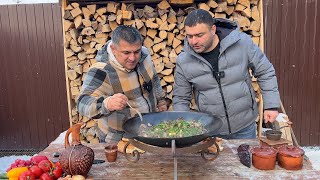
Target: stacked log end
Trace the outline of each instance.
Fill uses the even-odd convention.
[[[168,99],[172,99],[172,92],[174,80],[174,74],[177,55],[183,50],[183,41],[185,37],[184,26],[184,21],[189,11],[198,8],[209,11],[213,17],[230,19],[238,22],[241,31],[245,32],[252,37],[253,41],[258,45],[260,40],[261,33],[260,32],[261,23],[260,18],[260,13],[258,9],[258,0],[210,0],[200,3],[194,3],[188,6],[173,7],[168,1],[164,0],[154,6],[146,5],[142,7],[140,6],[136,8],[134,4],[128,4],[116,2],[109,2],[103,5],[90,4],[81,6],[77,3],[68,4],[64,10],[63,17],[64,41],[66,68],[66,72],[70,97],[71,121],[74,123],[81,121],[85,122],[85,128],[82,129],[83,139],[89,142],[99,142],[94,131],[97,125],[96,120],[91,120],[78,114],[75,103],[81,90],[81,86],[85,76],[90,66],[96,62],[95,56],[97,52],[110,38],[113,30],[121,24],[132,26],[138,29],[144,38],[143,44],[149,50],[156,70],[161,79],[161,84],[165,92]],[[193,102],[191,106],[195,110],[196,108]],[[169,1],[174,4],[173,0]],[[186,3],[191,4],[187,0]]]

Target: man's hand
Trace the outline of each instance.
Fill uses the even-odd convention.
[[[114,95],[109,97],[105,99],[103,103],[104,103],[105,107],[110,111],[121,110],[123,110],[127,105],[128,98],[123,94],[119,93],[118,94],[114,94]]]
[[[275,120],[279,113],[277,110],[265,110],[264,113],[264,122],[266,123],[268,122],[273,123]]]
[[[167,105],[165,100],[161,100],[163,101],[159,101],[158,106],[157,104],[158,109],[160,112],[165,111],[167,111]]]

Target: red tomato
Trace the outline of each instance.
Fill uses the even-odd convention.
[[[19,176],[19,180],[35,180],[35,176],[30,170],[25,172],[24,172]]]
[[[59,161],[57,162],[56,162],[55,166],[57,166],[61,167],[61,165]]]
[[[45,156],[37,155],[38,156],[34,156],[30,159],[31,161],[31,163],[36,165],[42,161],[43,160],[47,160],[49,159]]]
[[[43,174],[43,170],[39,167],[36,165],[35,165],[30,168],[28,169],[36,176],[34,177],[38,178]]]
[[[50,161],[48,160],[42,160],[38,165],[39,169],[40,168],[45,172],[50,172],[50,170],[52,167],[52,165]]]
[[[40,177],[40,180],[54,180],[50,175],[48,172],[43,173]]]
[[[55,169],[53,169],[52,173],[56,179],[57,179],[62,176],[63,171],[62,171],[61,167],[57,166],[56,165]]]

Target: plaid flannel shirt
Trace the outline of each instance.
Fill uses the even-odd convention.
[[[89,118],[100,118],[107,121],[108,126],[117,130],[122,130],[122,124],[129,118],[134,116],[136,112],[133,111],[128,107],[120,111],[114,111],[110,112],[103,104],[104,99],[117,93],[122,93],[127,96],[130,104],[134,107],[145,113],[157,111],[157,105],[160,101],[164,101],[165,95],[160,83],[160,80],[157,74],[148,51],[145,47],[142,47],[141,57],[135,70],[129,72],[124,69],[117,66],[111,61],[108,60],[109,56],[107,50],[108,42],[98,53],[96,58],[97,62],[89,70],[86,75],[77,103],[77,107],[80,114]],[[144,84],[150,84],[152,88],[150,92],[144,88]]]

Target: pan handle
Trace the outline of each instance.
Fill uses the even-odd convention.
[[[131,139],[135,139],[137,137],[129,133],[124,133],[123,136],[123,138]]]
[[[217,134],[213,134],[209,132],[205,133],[202,135],[206,138],[211,137],[213,138],[217,136]]]

